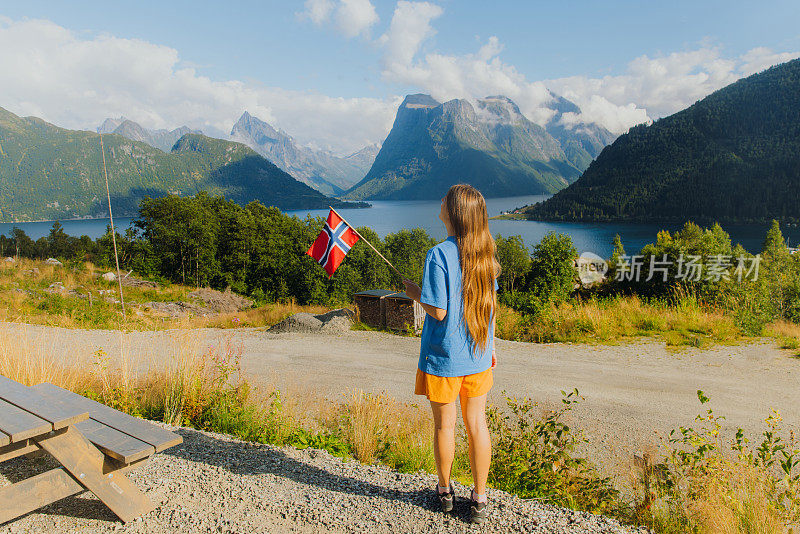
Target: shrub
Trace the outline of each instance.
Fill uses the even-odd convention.
[[[515,493],[524,498],[534,498],[548,501],[554,504],[598,513],[615,511],[621,504],[619,494],[608,478],[601,477],[589,461],[573,456],[575,446],[585,440],[573,431],[562,419],[581,398],[577,390],[568,393],[562,392],[562,406],[557,410],[548,412],[540,419],[535,416],[534,412],[537,405],[529,399],[521,400],[505,398],[511,414],[504,414],[494,406],[488,410],[488,421],[493,440],[493,455],[488,482],[494,487]]]
[[[792,435],[787,439],[781,434],[779,413],[773,412],[766,420],[766,427],[757,446],[750,446],[743,430],[739,428],[728,444],[724,444],[721,421],[725,418],[717,415],[709,408],[694,419],[700,428],[682,426],[671,432],[668,441],[668,454],[665,460],[655,465],[640,464],[640,486],[642,498],[635,508],[635,520],[662,532],[732,532],[760,533],[783,532],[786,526],[800,521],[800,454]],[[698,398],[703,406],[710,401],[702,391],[697,391]]]

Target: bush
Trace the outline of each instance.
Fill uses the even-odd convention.
[[[585,440],[573,431],[562,419],[581,398],[577,390],[567,393],[563,392],[561,409],[546,413],[540,420],[534,413],[536,406],[530,399],[521,400],[505,398],[511,415],[504,414],[494,406],[488,410],[488,421],[493,443],[493,455],[488,482],[494,487],[517,494],[521,497],[548,501],[554,504],[597,513],[608,513],[617,510],[621,505],[619,494],[608,478],[601,477],[593,465],[586,459],[573,457],[574,447]]]
[[[731,438],[728,445],[724,444],[721,421],[725,418],[717,415],[709,408],[694,419],[700,428],[680,427],[670,433],[668,443],[669,451],[666,460],[653,465],[646,461],[639,464],[639,479],[642,498],[636,506],[634,520],[662,532],[698,532],[702,533],[731,532],[760,533],[783,532],[788,525],[797,523],[800,519],[800,453],[792,436],[785,438],[780,429],[781,416],[774,411],[766,420],[766,428],[758,445],[753,448],[740,427]],[[703,406],[710,401],[702,391],[697,391],[698,398]]]

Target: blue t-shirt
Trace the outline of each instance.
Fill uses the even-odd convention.
[[[471,343],[466,325],[463,319],[462,277],[457,243],[454,236],[449,236],[445,241],[433,247],[427,252],[421,289],[421,302],[448,311],[442,322],[426,314],[421,336],[420,357],[418,367],[425,373],[443,377],[463,376],[483,372],[491,367],[491,355],[493,346],[494,330],[490,321],[486,349],[481,353],[479,345],[472,353]],[[495,291],[499,287],[495,279]]]

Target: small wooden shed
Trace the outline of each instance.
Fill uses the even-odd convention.
[[[406,331],[410,326],[416,334],[422,330],[425,317],[425,312],[421,305],[407,296],[405,292],[398,292],[384,297],[385,303],[385,324],[388,329],[399,331]]]
[[[375,328],[386,328],[385,296],[397,293],[395,291],[378,289],[359,292],[354,295],[354,302],[360,321],[366,325]]]

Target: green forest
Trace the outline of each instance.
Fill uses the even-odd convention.
[[[800,101],[800,60],[794,60],[740,80],[712,94],[679,113],[657,120],[653,124],[636,126],[605,149],[577,181],[544,202],[529,207],[524,211],[529,219],[546,220],[644,222],[682,222],[688,220],[708,224],[715,221],[731,223],[767,222],[772,219],[788,222],[800,222]]]
[[[117,215],[136,216],[141,198],[171,194],[190,196],[204,190],[243,204],[256,200],[285,209],[310,209],[347,204],[328,197],[299,182],[245,145],[193,134],[182,136],[169,153],[118,135],[106,134],[103,138],[112,204]],[[12,222],[105,216],[108,212],[100,140],[96,133],[63,129],[33,117],[22,118],[0,108],[0,222]]]

